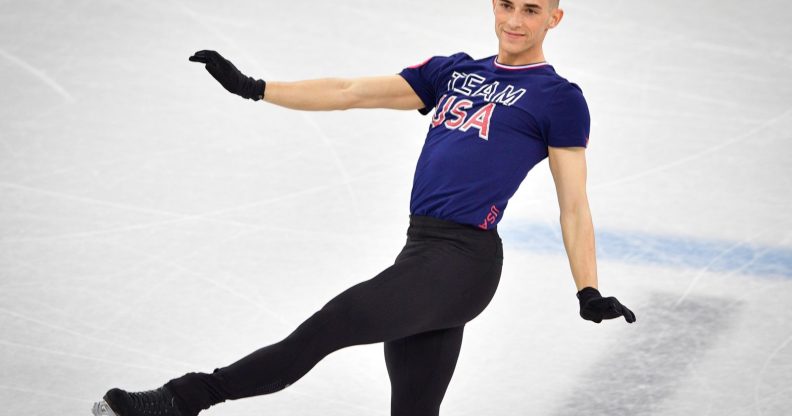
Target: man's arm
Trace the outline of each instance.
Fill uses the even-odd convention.
[[[293,109],[314,111],[343,110],[358,108],[382,108],[406,110],[417,110],[426,106],[405,79],[398,75],[387,76],[365,77],[348,79],[344,78],[329,78],[290,82],[267,82],[264,97],[265,101],[281,106]]]
[[[269,82],[244,75],[231,62],[215,51],[202,50],[189,57],[190,61],[205,64],[205,69],[228,91],[244,98],[256,101],[261,99],[274,104],[293,109],[318,111],[323,110],[344,110],[354,108],[381,108],[411,110],[423,109],[425,105],[407,81],[399,75],[352,78],[328,78],[289,82]]]
[[[548,147],[550,168],[555,184],[558,198],[563,239],[575,283],[578,291],[585,287],[598,288],[595,247],[594,230],[586,192],[586,170],[585,147]]]

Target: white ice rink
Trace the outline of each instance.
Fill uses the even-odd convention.
[[[111,386],[143,391],[189,371],[210,371],[284,337],[334,295],[390,266],[405,242],[412,175],[430,121],[417,111],[367,110],[315,113],[289,110],[232,96],[188,56],[200,49],[218,50],[246,74],[272,81],[393,74],[428,57],[466,51],[476,59],[498,53],[489,0],[312,1],[50,1],[0,0],[0,415],[89,415],[91,405]],[[616,320],[597,325],[579,318],[575,289],[561,240],[556,195],[546,160],[532,170],[506,209],[499,228],[504,244],[504,268],[499,289],[488,309],[466,326],[461,355],[440,412],[445,416],[584,415],[792,415],[792,135],[792,6],[782,0],[729,1],[562,0],[567,15],[545,44],[545,56],[559,74],[582,86],[592,114],[588,191],[596,231],[600,288],[635,310],[637,324]],[[390,392],[381,343],[337,350],[284,392],[216,405],[206,415],[388,416]]]

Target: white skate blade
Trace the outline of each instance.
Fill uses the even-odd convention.
[[[92,412],[94,416],[118,416],[103,399],[102,401],[94,403],[93,407]]]

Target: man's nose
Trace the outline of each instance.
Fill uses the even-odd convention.
[[[507,20],[507,24],[510,29],[515,29],[519,28],[521,24],[521,20],[519,15],[518,12],[514,11],[515,12],[512,12]]]

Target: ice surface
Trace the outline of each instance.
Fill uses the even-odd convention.
[[[428,57],[465,51],[477,58],[497,53],[489,1],[312,2],[104,1],[8,1],[0,2],[0,398],[4,414],[85,414],[110,386],[145,391],[187,371],[209,371],[282,338],[337,293],[389,266],[404,243],[412,174],[429,121],[415,112],[376,110],[316,113],[294,111],[232,97],[187,56],[200,49],[216,49],[248,74],[270,80],[393,74]],[[565,20],[549,34],[544,53],[559,73],[582,87],[592,114],[588,191],[596,230],[600,289],[634,309],[639,322],[608,321],[598,326],[580,319],[561,238],[555,192],[546,161],[535,167],[510,203],[499,227],[505,248],[505,265],[498,294],[485,312],[467,325],[460,359],[440,413],[447,415],[786,415],[792,405],[792,242],[790,136],[792,129],[792,10],[781,0],[672,2],[564,0]],[[331,354],[296,384],[277,394],[226,403],[205,414],[388,415],[390,390],[380,344],[352,347]]]

